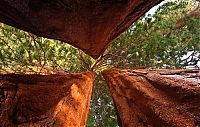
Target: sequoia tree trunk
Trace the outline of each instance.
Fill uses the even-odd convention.
[[[127,29],[138,19],[154,6],[158,4],[164,0],[0,0],[0,22],[7,24],[34,34],[36,35],[59,40],[63,42],[69,43],[77,48],[81,49],[86,53],[96,59],[103,53],[111,42],[123,32]]]
[[[58,74],[50,75],[18,75],[14,74],[0,75],[1,91],[2,95],[4,99],[1,105],[2,111],[1,109],[0,124],[1,127],[11,127],[15,126],[24,127],[77,127],[82,127],[86,125],[87,115],[88,115],[90,99],[92,91],[94,77],[91,71],[84,73],[74,74],[56,75]]]
[[[179,70],[175,71],[169,70],[158,71],[142,70],[125,70],[113,69],[109,69],[102,72],[104,77],[107,82],[116,106],[120,126],[127,127],[198,127],[200,124],[200,85],[199,87],[200,79],[200,74],[199,70]]]

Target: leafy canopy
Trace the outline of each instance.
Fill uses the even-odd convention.
[[[173,2],[167,2],[158,8],[155,13],[146,15],[136,22],[126,31],[118,37],[103,55],[103,56],[96,61],[79,50],[65,43],[56,40],[52,40],[40,37],[34,35],[6,25],[4,24],[0,24],[0,69],[6,70],[10,69],[16,73],[24,73],[28,70],[38,74],[38,71],[34,72],[33,67],[47,68],[53,70],[63,70],[69,72],[79,72],[93,69],[97,74],[91,102],[91,111],[88,122],[88,127],[95,126],[106,126],[110,127],[117,126],[117,120],[113,102],[111,98],[106,84],[99,72],[103,69],[112,67],[127,68],[139,68],[143,67],[160,68],[185,68],[186,66],[191,64],[195,66],[199,62],[200,56],[200,16],[195,17],[188,14],[192,7],[195,7],[195,1],[189,1],[185,2],[180,0]],[[200,12],[198,8],[196,12]]]

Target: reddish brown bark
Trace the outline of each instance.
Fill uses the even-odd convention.
[[[200,3],[199,2],[197,8],[193,9],[195,10],[192,10],[188,13],[182,18],[178,20],[176,24],[173,26],[172,27],[173,31],[174,30],[180,29],[188,24],[191,20],[190,18],[195,18],[196,19],[200,18],[200,9],[199,11],[200,7]]]
[[[94,58],[98,58],[104,51],[107,47],[109,43],[125,30],[135,21],[146,12],[151,8],[163,0],[77,0],[13,0],[0,0],[0,22],[2,22],[40,36],[56,39],[63,41],[81,49],[85,52],[90,55]]]
[[[200,125],[200,85],[199,87],[200,79],[200,73],[198,70],[194,71],[187,71],[183,70],[175,71],[159,71],[137,70],[125,70],[113,69],[109,69],[102,72],[104,77],[106,80],[115,103],[117,109],[120,122],[120,125],[124,127],[181,127],[195,127]]]
[[[2,109],[0,119],[0,127],[9,127],[16,126],[23,127],[23,126],[27,127],[31,126],[38,127],[46,127],[44,126],[53,127],[70,127],[72,126],[81,127],[85,126],[89,109],[90,97],[91,97],[93,82],[93,75],[90,71],[85,73],[75,74],[55,75],[18,75],[14,74],[0,75],[1,90],[7,91],[7,95],[8,95],[2,104]]]

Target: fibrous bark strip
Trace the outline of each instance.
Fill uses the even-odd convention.
[[[124,127],[145,127],[149,126],[158,127],[195,127],[200,125],[200,85],[199,87],[200,79],[200,74],[199,70],[193,71],[178,70],[174,71],[169,71],[165,70],[161,71],[139,70],[125,70],[113,69],[103,70],[103,75],[107,82],[118,112],[119,120],[120,125]]]
[[[83,127],[85,126],[89,109],[90,98],[91,96],[94,77],[92,72],[87,72],[85,73],[57,75],[59,74],[47,75],[22,75],[12,74],[0,75],[1,88],[4,88],[3,93],[4,95],[6,92],[6,98],[1,104],[2,109],[0,119],[0,127],[10,127],[14,126],[23,127],[42,127],[46,126],[51,127],[71,127],[69,126]],[[10,89],[4,89],[8,87]]]

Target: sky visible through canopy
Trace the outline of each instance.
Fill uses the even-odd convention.
[[[145,15],[147,16],[148,15],[153,15],[159,7],[168,2],[173,2],[177,0],[166,0],[164,1],[150,9]],[[185,55],[181,58],[184,59],[190,56],[192,52],[188,52],[187,55]],[[187,69],[192,69],[195,67],[193,66],[188,65],[186,68]],[[198,61],[197,65],[200,69],[200,61]],[[199,54],[196,54],[197,58]]]

